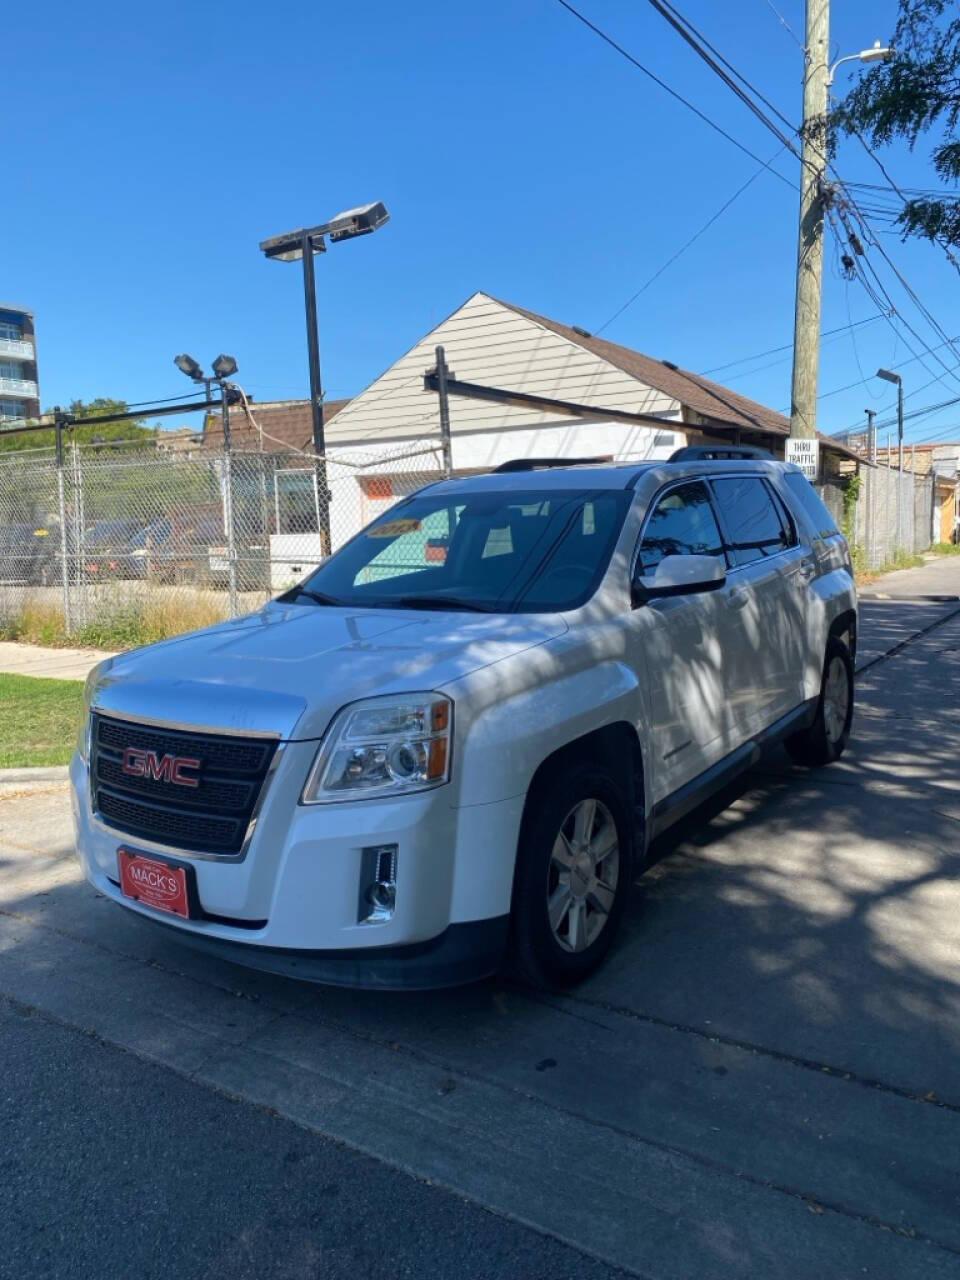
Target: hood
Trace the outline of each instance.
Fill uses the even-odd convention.
[[[288,740],[319,738],[334,714],[347,703],[374,695],[438,689],[482,667],[489,666],[564,633],[567,625],[558,615],[503,615],[381,609],[361,610],[320,606],[271,604],[260,612],[124,654],[100,667],[92,704],[108,713],[205,729],[277,734]]]

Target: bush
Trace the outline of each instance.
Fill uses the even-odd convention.
[[[76,628],[68,635],[62,610],[56,606],[47,604],[27,604],[12,618],[0,620],[0,640],[17,641],[51,647],[101,648],[111,650],[123,650],[155,642],[221,621],[227,616],[226,602],[197,593],[153,601],[140,601]]]

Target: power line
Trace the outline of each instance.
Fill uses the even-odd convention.
[[[765,0],[768,6],[777,18],[781,24],[790,35],[800,50],[805,54],[806,52],[805,45],[793,30],[791,26],[775,6],[773,5],[772,0]]]
[[[933,372],[923,359],[897,329],[891,317],[896,316],[904,327],[909,331],[929,355],[933,357],[950,377],[960,385],[960,380],[952,368],[942,360],[897,308],[860,243],[859,251],[855,250],[852,260],[853,268],[868,294],[886,318],[887,322],[914,357],[919,360],[928,373]],[[859,239],[848,225],[842,205],[838,204],[835,209],[850,244],[856,241],[859,245]],[[875,237],[870,236],[871,244],[876,244]],[[867,277],[866,270],[872,277],[872,281]],[[868,229],[862,226],[865,236]],[[831,214],[831,225],[834,226]]]
[[[786,147],[802,162],[802,157],[791,138],[798,136],[795,126],[722,56],[714,50],[692,24],[670,5],[662,0],[647,0],[651,5],[678,33],[684,40],[756,117]],[[708,50],[712,51],[751,92],[774,112],[790,131],[790,135],[785,135],[748,94],[723,68]]]
[[[731,83],[704,51],[708,50],[714,57],[785,125],[791,136],[798,136],[798,131],[793,123],[740,72],[669,0],[648,0],[653,6],[677,31],[738,96],[743,97],[742,91]],[[744,99],[747,105],[767,127],[771,127],[770,123],[751,101]]]
[[[658,268],[631,297],[600,326],[594,331],[595,335],[599,335],[622,314],[676,261],[702,236],[739,197],[779,156],[783,150],[782,146],[773,156],[751,175],[689,239]]]
[[[913,444],[924,444],[935,443],[938,441],[943,441],[948,437],[958,431],[958,424],[954,422],[932,434],[910,442]]]
[[[931,405],[922,406],[904,414],[903,419],[905,423],[919,419],[960,403],[960,395]],[[895,414],[887,418],[879,419],[873,424],[876,429],[897,425],[898,419]],[[853,427],[840,434],[848,434],[857,430],[857,427]],[[862,424],[859,424],[859,429],[863,429]]]
[[[566,0],[556,0],[560,5],[640,71],[674,98],[685,106],[712,129],[757,163],[766,166],[760,157],[725,130],[653,72]],[[778,171],[770,169],[770,173],[795,190],[795,184]]]
[[[793,346],[793,341],[780,346],[770,349],[717,366],[700,372],[702,376],[722,371],[733,366],[769,355],[791,350]],[[847,324],[833,329],[821,332],[821,338],[826,338],[838,334],[846,332],[851,326]],[[872,323],[884,317],[878,314],[852,323],[854,328],[865,324]]]
[[[904,402],[908,401],[937,383],[939,379],[935,378],[904,394]],[[857,431],[863,426],[858,418],[858,421],[845,428],[840,433]],[[891,401],[881,407],[878,411],[885,413],[891,411],[895,408],[896,401]],[[851,389],[861,384],[857,382],[848,385],[826,395],[830,395]],[[906,365],[913,362],[912,359],[891,365],[892,370],[902,368]],[[895,417],[892,421],[896,421]]]
[[[904,289],[938,336],[948,344],[960,363],[960,352],[953,345],[953,341],[932,314],[913,289],[902,273],[873,234],[873,230],[866,218],[861,214],[859,219],[873,241],[874,246],[894,273]],[[852,197],[848,196],[854,210],[858,213],[858,208]]]
[[[880,158],[870,146],[859,130],[853,129],[854,134],[867,154],[876,164],[888,185],[905,205],[911,202],[911,198],[907,196],[894,180]],[[951,249],[949,243],[936,236],[935,241],[943,250],[950,263],[960,272],[960,264]],[[942,198],[943,193],[932,193],[934,198]],[[928,198],[928,193],[920,193],[919,199]]]

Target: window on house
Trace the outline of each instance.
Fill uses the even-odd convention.
[[[317,533],[318,529],[316,487],[316,474],[313,468],[280,470],[275,473],[275,511],[277,534]]]
[[[21,326],[11,321],[0,319],[0,339],[16,341],[22,340],[23,336],[23,332]]]
[[[19,379],[23,377],[22,368],[20,363],[16,361],[6,360],[0,360],[0,377],[12,379]]]

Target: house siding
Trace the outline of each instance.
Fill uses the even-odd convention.
[[[435,346],[444,345],[448,365],[460,380],[604,408],[675,417],[679,414],[679,403],[573,343],[479,292],[423,339],[339,413],[328,434],[329,446],[409,440],[425,435],[439,437],[439,414],[436,394],[423,391],[423,375],[435,362]],[[529,431],[559,425],[556,414],[453,397],[451,401],[451,432],[454,437],[467,433]],[[656,430],[652,428],[620,428],[618,457],[625,446],[638,451],[632,456],[648,457]],[[566,417],[561,423],[571,437],[582,435],[583,424]],[[589,452],[611,451],[594,446]]]

